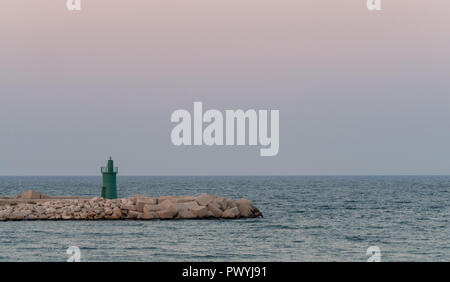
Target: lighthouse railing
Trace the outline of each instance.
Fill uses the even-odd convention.
[[[101,167],[101,173],[118,173],[118,167],[114,167],[112,171],[106,166],[107,167]]]

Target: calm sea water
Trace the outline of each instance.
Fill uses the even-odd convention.
[[[133,194],[162,195],[196,195],[205,192],[237,199],[244,197],[252,200],[264,215],[264,219],[219,220],[151,221],[35,221],[0,222],[0,261],[64,261],[68,259],[67,248],[74,245],[81,248],[81,261],[367,261],[366,249],[370,246],[378,246],[381,250],[381,261],[450,261],[450,226],[449,222],[450,176],[360,176],[238,177],[128,177],[120,176],[118,180],[120,197],[129,196]],[[0,195],[12,196],[29,189],[37,190],[50,195],[74,195],[97,196],[100,192],[101,177],[0,177]]]

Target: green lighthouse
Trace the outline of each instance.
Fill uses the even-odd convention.
[[[117,191],[116,176],[118,172],[118,167],[114,167],[113,161],[111,157],[110,157],[107,163],[107,167],[101,167],[101,172],[103,176],[103,182],[101,196],[102,197],[106,199],[116,199],[117,197]]]

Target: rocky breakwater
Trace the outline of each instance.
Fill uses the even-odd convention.
[[[164,220],[173,219],[229,219],[262,217],[262,213],[257,208],[253,206],[251,201],[246,199],[234,200],[213,195],[205,194],[198,196],[168,196],[152,197],[140,195],[136,195],[126,198],[110,200],[97,197],[93,198],[61,197],[43,197],[39,194],[35,199],[29,197],[23,198],[19,197],[13,198],[2,197],[0,204],[0,221],[17,220],[155,220],[160,219]],[[38,195],[38,192],[33,194]]]

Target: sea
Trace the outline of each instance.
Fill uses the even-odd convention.
[[[142,194],[151,196],[170,195],[198,195],[202,193],[214,194],[234,199],[247,198],[263,213],[265,218],[228,220],[84,221],[12,221],[0,222],[0,261],[66,261],[72,256],[66,252],[72,245],[80,249],[80,261],[284,261],[351,261],[364,262],[373,258],[373,253],[367,249],[374,246],[380,261],[450,261],[450,176],[141,176],[118,176],[118,193],[120,197]],[[0,196],[12,196],[31,189],[50,195],[99,196],[101,191],[101,178],[92,176],[42,177],[4,177],[0,178]]]

